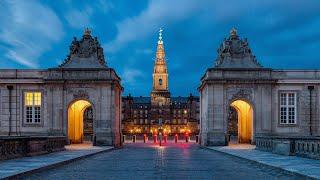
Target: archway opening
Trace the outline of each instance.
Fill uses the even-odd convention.
[[[237,101],[233,101],[230,105],[230,112],[228,126],[229,139],[230,143],[251,143],[252,141],[252,136],[253,116],[253,109],[251,105],[245,101],[241,100],[235,100]]]
[[[85,100],[79,100],[74,102],[69,106],[68,111],[68,137],[70,144],[82,143],[85,141],[92,141],[93,129],[93,116],[92,107],[91,103]]]

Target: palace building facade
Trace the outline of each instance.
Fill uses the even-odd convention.
[[[201,79],[201,84],[199,88],[200,94],[200,140],[202,145],[226,145],[230,143],[247,143],[256,144],[258,149],[278,152],[283,154],[288,153],[315,152],[320,152],[320,146],[319,142],[320,130],[319,126],[320,120],[320,70],[278,70],[262,67],[253,54],[246,39],[241,39],[238,35],[236,30],[232,29],[228,38],[224,40],[219,48],[215,64],[213,68],[209,68]]]
[[[122,89],[119,77],[114,70],[106,65],[103,49],[100,45],[96,37],[92,37],[89,29],[86,29],[80,41],[74,38],[70,47],[70,52],[66,59],[59,67],[40,70],[6,69],[0,69],[0,136],[26,136],[35,137],[44,136],[48,137],[55,136],[64,137],[68,143],[81,143],[85,141],[90,141],[97,145],[121,145],[120,136],[121,97]]]
[[[168,84],[168,78],[169,78],[165,55],[164,46],[162,38],[162,31],[160,28],[159,39],[157,45],[156,56],[153,74],[153,84],[152,86],[151,97],[132,97],[131,95],[122,98],[123,107],[122,108],[122,120],[123,128],[122,130],[123,134],[154,134],[158,133],[159,128],[163,129],[164,133],[169,134],[182,134],[186,133],[191,134],[198,134],[199,130],[198,126],[199,122],[199,98],[192,95],[188,97],[171,97]]]

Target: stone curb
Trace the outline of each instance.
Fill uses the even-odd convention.
[[[18,179],[24,176],[28,175],[32,173],[39,172],[57,167],[71,163],[75,161],[79,160],[95,155],[105,152],[114,151],[112,150],[121,149],[119,148],[113,147],[113,148],[102,150],[94,153],[88,154],[81,156],[66,160],[58,162],[45,166],[37,168],[23,172],[8,176],[3,178],[4,179]]]
[[[200,146],[201,148],[213,151],[224,154],[229,156],[234,157],[248,161],[252,162],[256,164],[271,168],[278,169],[282,171],[286,172],[293,175],[303,176],[303,178],[313,179],[317,179],[317,178],[304,174],[298,172],[292,171],[286,169],[280,168],[282,167],[272,166],[272,165],[261,162],[254,160],[250,159],[240,156],[225,152],[209,148],[209,147],[204,146]]]

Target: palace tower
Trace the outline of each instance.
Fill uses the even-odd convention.
[[[161,105],[159,106],[165,105],[169,105],[170,101],[170,93],[168,89],[168,73],[165,56],[164,46],[162,38],[162,29],[160,29],[159,34],[159,38],[157,46],[156,57],[154,66],[153,79],[153,88],[151,94],[151,100],[152,105]]]

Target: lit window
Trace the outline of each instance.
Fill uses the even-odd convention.
[[[296,93],[280,93],[280,124],[296,124],[296,104],[297,99],[296,97]]]
[[[41,121],[41,92],[25,92],[24,94],[24,98],[25,122],[28,123],[40,123]]]

